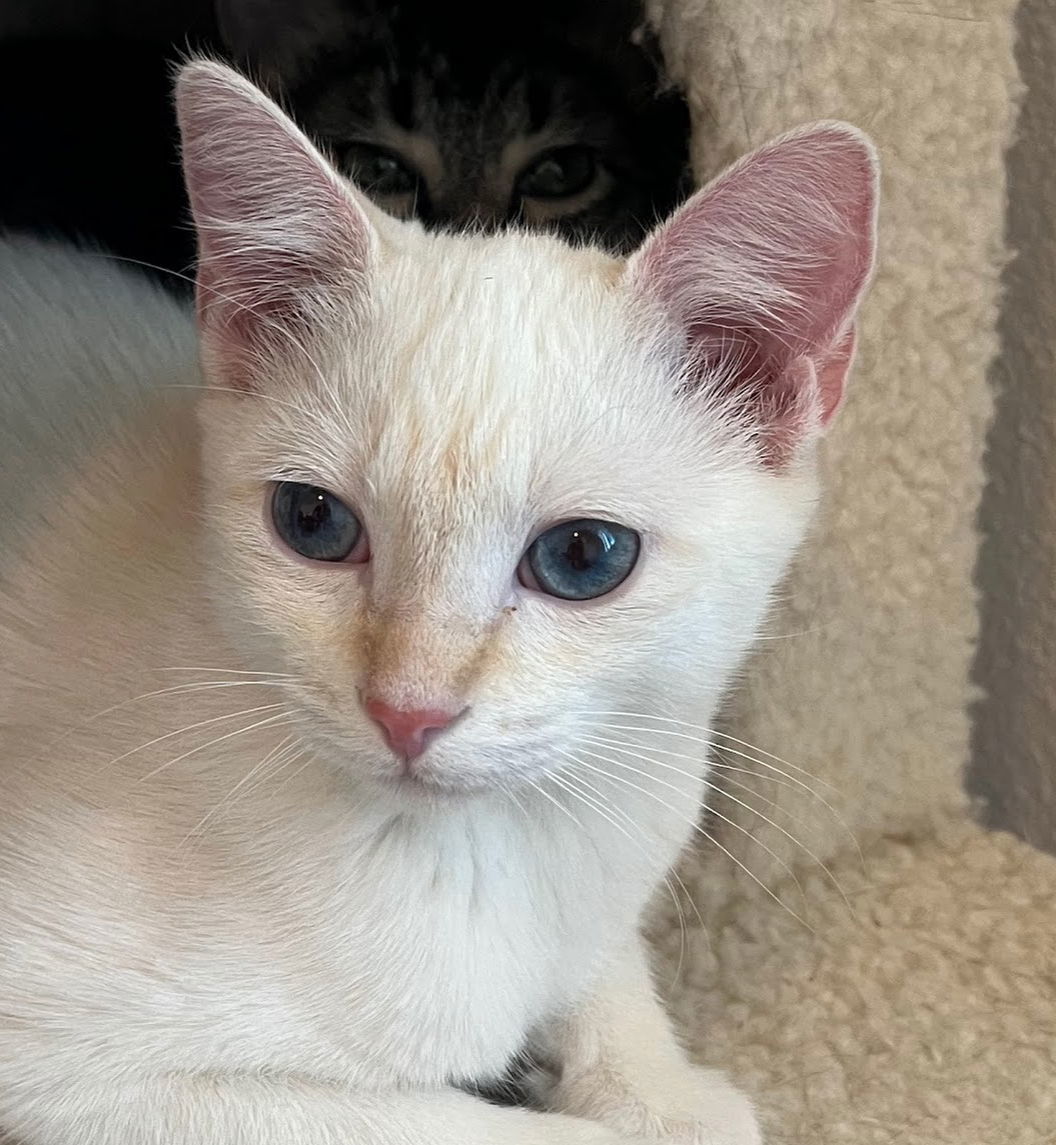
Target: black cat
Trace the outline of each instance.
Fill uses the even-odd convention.
[[[179,167],[170,92],[171,62],[191,48],[235,59],[282,98],[309,133],[332,152],[349,176],[386,210],[437,227],[492,229],[515,223],[624,253],[687,193],[688,113],[678,93],[662,91],[656,53],[641,32],[637,0],[535,0],[531,21],[517,20],[485,0],[219,0],[216,26],[193,28],[193,38],[181,43],[89,37],[0,42],[0,227],[50,231],[89,240],[119,256],[189,276],[194,255]]]
[[[677,93],[661,92],[656,50],[631,41],[645,39],[637,0],[534,0],[529,20],[522,11],[484,0],[443,3],[429,0],[220,0],[218,8],[226,41],[289,104],[298,120],[329,146],[349,175],[391,213],[419,218],[428,225],[494,227],[514,222],[625,251],[686,193],[687,111]]]

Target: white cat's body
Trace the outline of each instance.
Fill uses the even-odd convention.
[[[167,361],[194,344],[192,314],[138,282],[150,323],[127,311],[129,274],[95,256],[21,243],[0,256],[5,283],[16,297],[50,299],[22,315],[20,340],[0,346],[5,385],[53,386],[68,337],[114,359],[104,376],[127,372],[128,382],[96,397],[121,417],[135,391],[165,410],[146,441],[139,433],[79,466],[73,503],[54,493],[83,445],[83,424],[71,419],[72,449],[61,433],[68,393],[53,388],[53,455],[29,483],[11,476],[33,503],[49,502],[46,528],[21,527],[23,560],[4,583],[5,673],[0,679],[6,822],[34,823],[34,877],[0,871],[0,917],[19,920],[19,948],[4,967],[21,986],[3,1010],[30,1027],[57,1008],[75,1037],[34,1048],[31,1034],[18,1039],[3,1082],[27,1082],[42,1071],[117,1070],[128,1057],[159,1070],[280,1070],[373,1087],[487,1080],[521,1048],[532,1026],[580,997],[604,950],[632,928],[641,905],[677,852],[700,790],[689,783],[678,815],[648,804],[633,815],[648,830],[649,851],[627,844],[620,828],[572,803],[567,815],[539,792],[483,793],[469,798],[380,796],[339,778],[327,764],[300,759],[270,784],[237,786],[288,732],[262,728],[146,776],[198,741],[167,739],[110,764],[108,760],[172,730],[204,721],[208,739],[234,728],[223,716],[276,700],[268,686],[248,684],[159,697],[105,711],[147,692],[261,667],[223,644],[200,586],[209,582],[190,522],[198,450],[194,359]],[[158,1020],[180,1033],[178,1055],[155,1037]],[[102,331],[96,315],[123,314],[131,320]],[[71,601],[91,603],[76,621],[64,614]],[[40,909],[48,901],[64,904],[61,922]],[[113,513],[104,502],[116,489],[121,495]],[[26,360],[20,379],[8,355]],[[267,832],[246,832],[253,821],[270,825]]]
[[[666,715],[704,728],[805,526],[815,497],[811,443],[832,409],[825,370],[846,371],[848,311],[790,369],[805,393],[803,427],[773,413],[775,463],[761,463],[756,441],[713,396],[688,413],[666,326],[618,262],[544,238],[446,238],[359,214],[291,129],[251,88],[211,65],[196,66],[183,106],[192,190],[204,235],[218,234],[234,183],[208,190],[223,130],[268,161],[269,146],[289,149],[288,183],[274,189],[287,218],[260,250],[306,235],[321,245],[283,246],[282,272],[251,299],[235,265],[254,244],[203,254],[202,288],[236,309],[203,318],[207,385],[199,389],[192,315],[98,257],[10,243],[0,251],[0,400],[6,407],[0,517],[0,1128],[24,1145],[596,1145],[640,1138],[704,1145],[748,1145],[758,1139],[749,1105],[720,1078],[686,1066],[653,998],[636,928],[643,907],[693,828],[706,777],[705,749],[683,738],[677,768],[603,746],[606,735],[637,749]],[[624,523],[642,534],[640,565],[605,599],[571,603],[525,589],[513,575],[525,545],[546,523],[586,515]],[[370,564],[324,564],[291,555],[267,525],[268,488],[285,480],[332,489],[370,523]],[[366,690],[403,707],[466,709],[403,777],[361,705]],[[494,1080],[528,1047],[556,1071],[548,1114],[494,1108],[454,1089]],[[310,325],[286,296],[305,258],[312,267]],[[220,137],[192,121],[219,109],[225,103]],[[826,146],[858,148],[862,146],[842,129],[827,129]],[[655,243],[634,272],[651,283]],[[861,254],[851,303],[869,270]]]
[[[0,930],[4,991],[0,1040],[0,1121],[24,1117],[9,1095],[78,1075],[106,1088],[134,1067],[149,1074],[281,1071],[365,1090],[493,1081],[537,1031],[579,999],[634,930],[640,910],[689,833],[704,781],[672,775],[685,797],[659,790],[670,809],[627,788],[606,793],[630,822],[593,811],[558,788],[455,796],[372,792],[305,752],[264,783],[253,769],[287,738],[289,727],[265,727],[172,762],[175,756],[271,714],[224,718],[284,698],[242,673],[273,670],[270,661],[241,655],[219,636],[195,524],[199,443],[192,315],[134,278],[148,322],[129,310],[129,273],[94,256],[18,243],[0,261],[12,302],[34,300],[9,325],[24,335],[0,347],[7,404],[20,405],[15,386],[40,396],[51,386],[50,458],[34,449],[32,480],[11,473],[19,522],[6,521],[5,544],[17,533],[22,558],[3,583],[4,673],[0,678],[5,798],[0,822]],[[57,386],[72,343],[88,344],[112,389],[97,392],[93,411],[102,425],[115,418],[109,449],[87,453],[84,422],[68,408],[72,393]],[[233,686],[138,698],[185,684],[227,681]],[[705,693],[694,713],[706,724],[713,697]],[[31,521],[46,502],[47,524]]]

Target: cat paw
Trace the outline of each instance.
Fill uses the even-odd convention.
[[[688,1067],[681,1075],[650,1079],[650,1083],[629,1085],[609,1075],[589,1075],[558,1082],[550,1095],[551,1107],[596,1121],[633,1140],[671,1145],[762,1145],[761,1131],[751,1102],[719,1072]]]

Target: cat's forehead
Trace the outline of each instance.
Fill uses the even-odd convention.
[[[422,389],[439,387],[442,395],[474,392],[482,385],[504,379],[513,387],[533,376],[533,393],[548,385],[564,387],[587,381],[581,372],[604,355],[618,355],[627,342],[626,309],[620,282],[623,268],[620,262],[594,249],[572,249],[549,237],[516,233],[495,237],[414,234],[406,227],[400,248],[381,252],[379,269],[370,287],[373,339],[367,350],[383,347],[398,360],[400,372]]]
[[[484,239],[429,236],[420,255],[414,248],[400,256],[382,281],[375,302],[373,323],[376,333],[361,363],[373,373],[359,383],[374,391],[384,406],[398,399],[407,412],[417,411],[423,420],[422,433],[444,432],[451,424],[473,426],[482,437],[490,427],[514,425],[525,437],[561,435],[553,421],[560,413],[566,426],[579,413],[590,420],[626,395],[630,343],[626,308],[619,282],[622,265],[595,251],[573,251],[554,240],[524,236]],[[374,364],[379,358],[391,366],[391,376]]]
[[[325,455],[352,468],[386,500],[442,505],[468,498],[498,516],[541,497],[549,514],[605,508],[605,500],[627,486],[628,463],[656,448],[649,441],[665,411],[664,394],[643,355],[635,353],[628,308],[620,284],[622,264],[595,250],[574,251],[546,237],[522,236],[482,239],[422,235],[421,247],[383,256],[372,291],[368,320],[347,345],[334,346],[328,355],[335,376],[313,386],[314,400],[329,411],[313,422],[327,438]]]

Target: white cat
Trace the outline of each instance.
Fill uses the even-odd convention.
[[[626,263],[541,236],[444,237],[386,218],[350,189],[273,104],[231,70],[203,61],[184,68],[177,87],[186,169],[200,243],[198,322],[206,383],[198,390],[192,317],[100,257],[8,241],[0,274],[0,398],[5,404],[4,579],[0,584],[0,1124],[21,1145],[594,1145],[632,1140],[741,1145],[760,1140],[751,1105],[721,1077],[687,1064],[654,997],[636,926],[645,902],[692,830],[708,765],[702,748],[685,770],[650,768],[631,753],[663,736],[662,716],[706,727],[813,510],[815,444],[840,403],[853,350],[853,316],[872,264],[876,170],[869,143],[846,125],[818,124],[763,148],[693,198]],[[527,1047],[554,1070],[544,1112],[493,1106],[463,1091],[497,1076]]]

